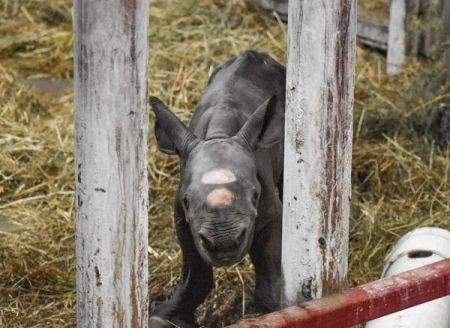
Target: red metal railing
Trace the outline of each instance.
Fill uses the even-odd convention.
[[[283,328],[305,327],[310,328],[334,328],[347,327],[361,323],[423,303],[445,296],[450,294],[450,258],[435,263],[356,287],[340,293],[294,306],[256,318],[245,320],[228,328],[253,328],[260,327]]]

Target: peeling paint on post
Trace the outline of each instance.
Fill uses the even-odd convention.
[[[343,286],[347,272],[348,230],[351,184],[352,113],[355,69],[356,17],[356,0],[327,1],[302,0],[289,2],[288,35],[287,96],[285,142],[282,262],[282,305],[288,306],[340,290]]]
[[[111,2],[106,0],[74,0],[74,103],[76,146],[76,271],[77,293],[77,327],[147,327],[148,299],[147,246],[148,226],[147,138],[148,122],[146,99],[147,88],[148,26],[148,0],[124,0]]]

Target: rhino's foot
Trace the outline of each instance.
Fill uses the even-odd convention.
[[[177,327],[184,328],[192,328],[196,327],[195,323],[189,323],[185,321],[180,319],[174,318],[170,320],[166,320],[158,316],[151,316],[149,319],[149,328],[173,328]]]

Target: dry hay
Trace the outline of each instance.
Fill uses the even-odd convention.
[[[367,0],[363,1],[359,0],[358,3],[358,15],[366,20],[374,22],[381,22],[387,25],[389,18],[389,6],[390,0]]]
[[[41,91],[54,91],[53,84],[70,84],[72,73],[71,0],[0,0],[0,160],[0,327],[74,327],[75,317],[74,267],[73,154],[72,94],[67,90],[63,95]],[[448,67],[411,63],[404,74],[397,77],[385,76],[385,61],[382,55],[358,48],[358,58],[355,109],[355,137],[353,161],[353,188],[350,248],[349,286],[378,278],[387,251],[400,236],[416,226],[435,226],[450,228],[449,215],[450,184],[448,179],[450,160],[449,147],[438,147],[433,140],[418,135],[411,129],[410,118],[414,115],[420,118],[431,107],[449,101]],[[151,50],[150,93],[164,99],[183,120],[187,121],[213,67],[228,57],[248,48],[263,49],[284,62],[286,27],[246,1],[202,0],[153,0],[151,12]],[[160,301],[169,296],[177,280],[180,264],[180,255],[171,222],[171,205],[178,174],[177,159],[159,154],[151,135],[150,180],[151,250],[150,254],[151,292],[152,302]],[[216,287],[198,313],[200,320],[210,326],[220,326],[252,313],[252,289],[254,282],[250,262],[246,259],[238,265],[215,271]],[[36,82],[37,78],[50,83],[50,88]],[[432,83],[439,72],[441,80]]]

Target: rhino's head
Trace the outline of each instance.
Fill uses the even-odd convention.
[[[178,154],[181,161],[181,178],[179,192],[186,220],[190,227],[198,252],[207,263],[217,266],[229,265],[240,261],[248,251],[252,243],[261,188],[257,175],[255,160],[255,150],[259,147],[269,147],[273,142],[264,142],[263,136],[275,109],[276,99],[272,97],[259,107],[248,120],[237,134],[231,138],[204,140],[198,138],[158,99],[152,98],[151,103],[156,115],[155,132],[160,150],[168,154]]]

